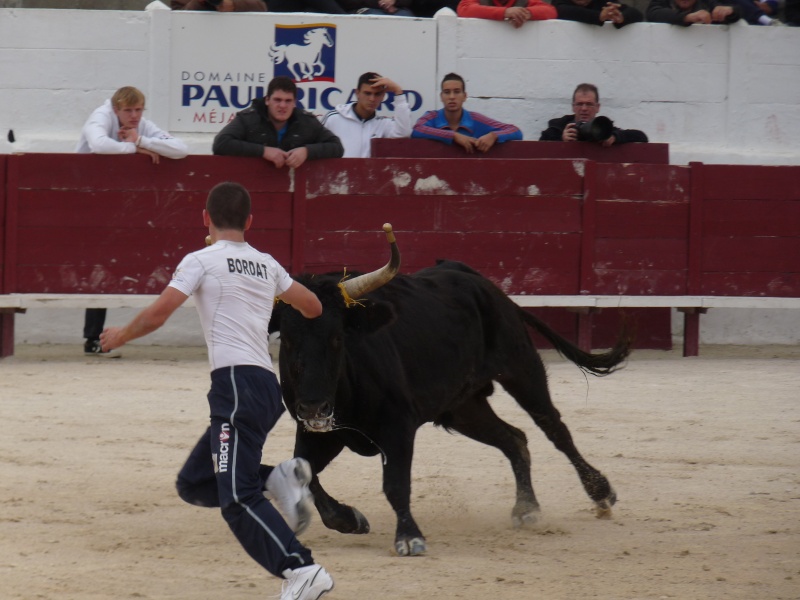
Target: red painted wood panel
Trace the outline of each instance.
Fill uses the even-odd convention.
[[[703,207],[703,232],[706,237],[721,236],[772,236],[795,237],[800,236],[800,200],[767,200],[705,199]],[[800,189],[800,180],[796,184]]]
[[[6,226],[7,182],[7,155],[0,155],[0,293],[5,293],[4,289],[6,256]],[[0,349],[2,346],[3,324],[9,320],[7,317],[4,321],[0,321]],[[1,314],[0,319],[4,319]]]
[[[717,272],[713,273],[704,273],[702,287],[698,293],[710,295],[733,296],[797,297],[800,295],[800,273],[751,272],[747,273],[735,272]]]
[[[704,176],[703,193],[707,199],[719,199],[726,200],[739,199],[764,200],[769,199],[800,200],[800,183],[798,179],[798,166],[712,165],[703,165]]]
[[[743,274],[750,272],[773,272],[800,273],[800,231],[795,238],[776,237],[749,237],[705,238],[702,259],[702,272],[716,271],[739,272]]]
[[[382,195],[388,198],[401,195],[434,196],[459,195],[483,196],[489,194],[503,196],[570,196],[582,193],[582,179],[583,163],[574,161],[514,160],[503,161],[500,166],[495,161],[471,161],[460,159],[431,160],[399,158],[395,159],[341,159],[321,161],[304,171],[308,199],[320,196]]]
[[[626,144],[605,148],[593,143],[576,143],[525,141],[516,141],[497,144],[486,153],[467,155],[461,147],[423,139],[385,139],[377,138],[372,140],[372,157],[440,158],[464,158],[468,160],[483,159],[569,159],[574,158],[613,163],[644,163],[667,164],[669,160],[669,144],[650,143],[646,144]]]
[[[681,240],[684,245],[687,238],[689,210],[688,204],[653,201],[607,200],[598,200],[596,208],[596,237],[601,238],[669,238]]]
[[[686,295],[686,278],[683,272],[672,270],[668,271],[646,270],[637,271],[629,270],[596,269],[590,283],[593,294],[610,295]]]
[[[669,239],[655,238],[633,239],[621,239],[605,238],[596,240],[594,260],[594,269],[639,270],[675,270],[685,273],[687,266],[687,259],[685,239]]]
[[[597,163],[597,187],[596,194],[599,199],[653,201],[684,204],[688,204],[690,189],[690,168],[683,166],[636,164]]]

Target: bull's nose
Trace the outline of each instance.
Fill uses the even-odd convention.
[[[297,405],[297,409],[298,417],[303,420],[316,419],[325,419],[330,417],[333,412],[333,407],[329,402],[325,401],[325,402],[312,404],[301,402]]]

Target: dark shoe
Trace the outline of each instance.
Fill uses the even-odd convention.
[[[95,356],[105,358],[120,358],[122,355],[120,350],[118,349],[103,351],[100,343],[97,339],[93,341],[87,341],[84,346],[84,353],[88,356]]]

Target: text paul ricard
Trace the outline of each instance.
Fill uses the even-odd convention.
[[[266,73],[216,72],[197,71],[193,72],[182,71],[181,107],[194,109],[192,123],[226,124],[234,118],[237,112],[249,106],[255,98],[264,97],[271,75]],[[297,107],[318,114],[323,114],[335,108],[339,104],[355,101],[355,89],[344,90],[336,85],[325,82],[306,82],[298,81]],[[422,95],[414,90],[404,90],[411,112],[419,109],[423,101]],[[381,110],[394,111],[394,94],[388,93],[381,106]]]

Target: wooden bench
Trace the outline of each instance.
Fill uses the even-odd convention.
[[[695,356],[699,355],[699,317],[712,308],[789,309],[800,309],[800,298],[766,297],[679,296],[589,295],[511,295],[511,299],[523,308],[538,308],[547,307],[564,308],[578,314],[578,346],[587,351],[592,350],[592,315],[604,309],[635,308],[674,308],[684,314],[683,356]],[[35,308],[145,308],[158,296],[146,294],[4,294],[0,298],[0,359],[14,354],[14,315]],[[190,296],[185,306],[193,306],[193,300]]]

